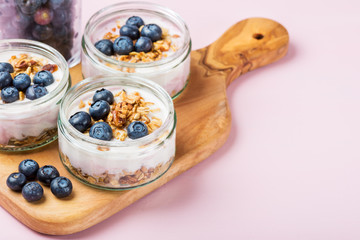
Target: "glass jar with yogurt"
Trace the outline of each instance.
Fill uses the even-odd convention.
[[[20,151],[29,150],[40,147],[49,143],[57,138],[57,120],[60,102],[66,92],[70,88],[71,83],[68,65],[63,56],[55,49],[45,44],[36,41],[17,39],[12,39],[8,40],[0,40],[0,86],[1,90],[0,109],[0,151]],[[41,81],[41,77],[34,81],[35,74],[44,74],[44,72],[52,75],[52,81],[45,84],[36,81]],[[19,75],[26,75],[30,82],[26,87],[22,86],[24,80],[17,81]],[[7,72],[7,67],[3,66],[10,66],[11,70]]]
[[[112,5],[100,10],[91,17],[86,25],[82,41],[82,70],[84,77],[89,77],[101,74],[107,74],[127,76],[134,75],[146,78],[159,84],[174,98],[178,96],[186,86],[190,72],[190,63],[191,41],[189,32],[185,23],[179,15],[167,8],[152,3],[138,2],[127,2]],[[128,25],[127,20],[134,16],[140,17],[143,21],[139,28],[141,36],[144,25],[151,24],[157,24],[162,30],[162,39],[153,43],[153,51],[147,55],[143,53],[133,51],[127,55],[116,55],[109,56],[98,50],[95,46],[97,42],[103,39],[107,39],[113,42],[119,36],[120,28],[125,25]]]
[[[0,23],[2,27],[0,29],[0,39],[10,39],[19,38],[40,41],[53,47],[59,51],[67,60],[70,67],[74,66],[80,62],[80,53],[81,49],[80,45],[81,29],[81,0],[0,0]]]
[[[157,179],[167,171],[173,162],[175,155],[176,117],[172,99],[162,87],[146,79],[133,76],[129,77],[117,76],[97,76],[92,78],[88,78],[73,86],[63,100],[61,104],[58,123],[60,158],[67,170],[82,182],[93,187],[110,190],[122,190],[134,188],[145,185]],[[91,109],[102,101],[106,106],[110,106],[107,113],[101,119],[95,118]],[[135,137],[131,124],[140,123],[147,126],[145,135]],[[105,103],[101,100],[95,100],[96,96],[98,93],[111,92],[112,100]],[[95,125],[106,125],[109,129],[109,138],[98,137],[104,132]],[[77,119],[76,125],[72,119],[79,113],[91,115],[91,120],[82,117]]]

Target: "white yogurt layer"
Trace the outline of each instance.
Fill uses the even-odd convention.
[[[100,151],[96,144],[83,142],[84,141],[71,142],[59,130],[59,148],[62,153],[67,156],[72,166],[80,170],[84,173],[93,176],[99,176],[105,173],[119,175],[123,174],[123,171],[134,172],[142,167],[150,168],[154,168],[159,164],[164,164],[169,162],[175,155],[175,129],[170,138],[166,139],[172,130],[173,126],[168,129],[165,129],[163,134],[159,134],[158,139],[153,140],[165,143],[155,147],[153,143],[147,150],[147,145],[141,145],[137,144],[140,139],[133,140],[128,138],[124,141],[113,139],[112,141],[119,141],[119,147],[108,147],[106,151]],[[139,89],[128,87],[118,88],[105,87],[105,89],[112,91],[114,95],[123,89],[128,93],[136,91],[140,93],[140,96],[144,98],[145,102],[153,102],[154,104],[151,109],[160,108],[161,111],[149,114],[148,118],[156,117],[162,120],[163,124],[169,114],[163,102],[149,92],[143,89]],[[70,116],[78,111],[84,111],[84,109],[78,107],[81,100],[86,103],[90,100],[92,103],[92,97],[95,91],[93,91],[83,95],[74,101],[66,115],[68,120]],[[157,134],[155,129],[155,132],[149,134],[148,138],[153,134]],[[120,98],[116,97],[117,102],[121,102]]]
[[[59,106],[58,104],[65,93],[67,88],[64,88],[64,90],[51,99],[44,103],[38,105],[40,98],[35,100],[24,99],[23,101],[18,101],[11,103],[4,103],[0,100],[0,107],[2,108],[0,111],[0,145],[7,145],[10,139],[20,141],[28,137],[36,137],[48,130],[56,128]],[[10,52],[0,53],[0,62],[8,62],[11,56],[15,55],[17,56],[21,54],[27,54],[32,57],[46,59],[49,64],[55,64],[54,62],[40,55],[28,52],[8,51]],[[57,71],[53,73],[54,79],[55,79],[54,83],[46,87],[49,93],[41,98],[44,98],[45,97],[57,88],[63,77],[63,71],[59,67]],[[44,139],[45,141],[49,139]]]

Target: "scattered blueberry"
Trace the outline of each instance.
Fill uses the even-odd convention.
[[[33,78],[34,85],[35,84],[37,84],[41,86],[47,86],[51,85],[54,81],[54,78],[51,72],[46,70],[42,70],[38,72],[37,72]]]
[[[50,24],[53,18],[53,11],[48,8],[39,8],[35,13],[33,17],[34,17],[34,20],[37,24],[44,25]]]
[[[127,55],[134,50],[134,47],[133,42],[130,37],[125,36],[121,36],[115,40],[113,45],[114,51],[116,54],[123,55]]]
[[[41,6],[42,2],[42,0],[16,0],[16,3],[19,7],[22,12],[29,15],[34,14],[37,9]]]
[[[53,33],[53,28],[50,24],[48,25],[35,25],[35,26],[32,31],[32,35],[36,40],[43,41],[48,39],[52,37]]]
[[[120,36],[127,36],[131,38],[133,40],[135,40],[139,38],[140,37],[140,33],[137,27],[132,25],[123,25],[120,29]]]
[[[25,175],[27,180],[32,180],[36,178],[39,167],[39,164],[35,161],[31,159],[24,159],[19,165],[19,172]]]
[[[126,21],[126,25],[133,25],[137,27],[138,28],[143,25],[144,25],[144,21],[139,17],[137,16],[133,16],[131,17]]]
[[[103,39],[95,43],[95,47],[101,52],[106,55],[109,56],[113,55],[114,51],[113,47],[113,43],[109,40],[107,39]]]
[[[14,68],[13,67],[10,63],[4,62],[0,62],[0,72],[5,72],[12,73],[14,72]]]
[[[1,99],[2,99],[4,103],[11,103],[16,101],[19,100],[19,92],[15,87],[11,86],[10,87],[6,87],[1,90]]]
[[[107,118],[108,115],[110,111],[110,106],[108,102],[103,100],[99,100],[90,105],[89,112],[92,118],[96,121]]]
[[[48,186],[50,185],[51,181],[57,177],[59,177],[59,173],[57,169],[54,166],[50,165],[45,165],[38,170],[37,175],[38,180],[45,185]]]
[[[151,51],[152,47],[152,42],[150,38],[141,36],[136,42],[135,45],[135,51],[138,52],[146,52],[144,53]]]
[[[149,37],[152,41],[153,42],[160,40],[162,36],[162,31],[160,27],[158,25],[154,24],[148,24],[144,26],[141,31],[141,36]]]
[[[21,73],[17,75],[16,75],[13,80],[13,86],[19,90],[25,92],[27,88],[31,85],[31,80],[30,76],[25,73]]]
[[[99,100],[103,100],[109,103],[109,104],[113,104],[114,100],[114,96],[113,96],[112,92],[106,89],[102,88],[103,89],[97,90],[96,91],[93,97],[93,102],[95,102]]]
[[[12,82],[13,81],[11,76],[9,72],[5,71],[7,72],[0,72],[0,89],[2,89],[6,87],[11,86]]]
[[[127,133],[129,138],[133,139],[137,139],[145,136],[148,135],[148,129],[146,125],[143,122],[139,121],[133,121],[127,128]]]
[[[71,181],[68,178],[64,177],[58,177],[52,180],[50,185],[51,191],[57,198],[63,198],[69,196],[71,193],[73,188],[72,185]]]
[[[36,182],[30,182],[26,184],[25,185],[22,189],[22,194],[25,199],[29,202],[34,202],[40,200],[43,196],[44,191],[40,184]]]
[[[14,191],[21,191],[23,187],[26,183],[27,180],[25,175],[22,173],[11,173],[7,179],[6,183],[9,188]]]
[[[83,133],[84,132],[91,126],[91,118],[89,114],[87,112],[83,111],[79,111],[70,117],[69,121],[71,125],[79,131]]]
[[[90,132],[89,133],[90,137],[102,140],[110,141],[112,139],[113,135],[112,130],[109,124],[105,122],[97,122],[90,128]]]
[[[48,94],[48,92],[46,88],[37,84],[34,84],[27,88],[26,92],[25,94],[27,99],[34,100],[40,98]]]

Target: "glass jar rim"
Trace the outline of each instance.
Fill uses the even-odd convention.
[[[81,141],[95,146],[108,147],[119,149],[123,149],[129,147],[140,146],[151,146],[156,140],[161,138],[162,142],[170,136],[171,136],[175,129],[176,125],[176,115],[172,99],[166,91],[159,85],[148,80],[147,79],[135,76],[125,76],[103,75],[98,75],[93,77],[87,78],[78,83],[71,88],[61,102],[58,120],[58,124],[60,131],[69,133],[68,134],[64,134],[66,138],[70,137],[77,142]],[[91,87],[97,84],[101,87],[112,86],[116,85],[123,86],[136,87],[136,84],[139,84],[147,90],[158,93],[156,97],[164,103],[168,109],[166,110],[169,112],[160,128],[157,129],[147,136],[131,141],[108,141],[92,138],[78,131],[71,125],[66,117],[66,112],[65,112],[72,102],[88,90],[94,90],[98,87],[92,88]],[[161,137],[164,131],[169,128],[171,126],[171,130],[166,137],[162,138]],[[128,85],[120,85],[126,83],[127,81]],[[155,144],[156,148],[159,144]]]
[[[125,2],[113,4],[106,7],[98,11],[90,17],[85,27],[82,43],[83,51],[86,52],[84,48],[88,48],[93,54],[104,62],[109,64],[116,65],[123,67],[134,68],[149,68],[167,65],[175,61],[179,57],[180,57],[187,51],[185,58],[190,54],[191,43],[190,34],[187,26],[183,19],[177,13],[172,10],[168,8],[154,3],[139,1],[134,1],[132,2]],[[126,12],[131,10],[144,11],[154,14],[159,14],[165,17],[171,17],[179,22],[181,28],[184,33],[184,43],[181,48],[176,51],[176,54],[167,57],[165,61],[159,60],[159,61],[140,63],[133,63],[122,61],[117,60],[105,55],[96,49],[94,45],[91,41],[88,33],[106,18],[107,15],[122,12]],[[145,7],[150,6],[157,8],[155,10],[150,10]],[[104,17],[100,17],[103,13],[108,14]],[[115,11],[112,11],[113,8],[121,8]],[[107,64],[100,64],[105,66]],[[89,55],[90,59],[92,57]]]
[[[25,102],[14,103],[8,104],[0,104],[0,111],[6,110],[7,111],[14,111],[23,109],[30,106],[39,106],[47,102],[62,92],[63,89],[67,87],[70,79],[70,74],[68,65],[64,57],[57,50],[50,46],[46,44],[37,41],[21,39],[8,39],[4,40],[0,40],[0,46],[5,44],[9,45],[9,49],[2,52],[7,52],[16,51],[16,48],[12,49],[11,44],[18,44],[22,47],[31,49],[28,51],[46,57],[44,58],[49,58],[44,54],[47,54],[54,58],[59,60],[59,63],[63,66],[57,66],[63,71],[63,75],[58,86],[52,91],[48,94],[43,97],[31,101]],[[30,50],[36,50],[36,52],[32,51]]]

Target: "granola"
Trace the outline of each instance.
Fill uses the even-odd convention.
[[[160,163],[153,167],[148,168],[144,166],[137,170],[133,172],[123,170],[117,173],[110,173],[107,171],[101,174],[97,175],[94,174],[90,175],[83,172],[81,168],[75,168],[71,163],[68,157],[62,153],[60,153],[63,163],[75,176],[88,182],[92,184],[104,187],[119,188],[124,188],[141,185],[150,182],[154,180],[167,170],[170,166],[174,159],[174,156],[169,159],[166,163]]]

